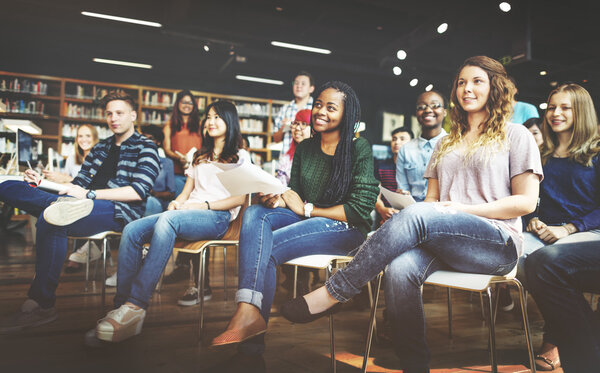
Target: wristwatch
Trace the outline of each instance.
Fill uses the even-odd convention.
[[[86,198],[89,199],[94,200],[96,198],[96,194],[95,190],[89,190],[86,195]]]
[[[314,207],[315,206],[311,203],[306,203],[304,206],[304,216],[308,218],[312,217],[311,216],[311,212],[313,211]]]

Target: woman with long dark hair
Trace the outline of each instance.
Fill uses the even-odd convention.
[[[353,137],[359,123],[360,107],[358,99],[353,89],[344,83],[333,81],[323,85],[316,96],[311,115],[311,125],[316,135],[299,143],[295,151],[289,185],[291,189],[280,195],[261,195],[259,204],[250,206],[246,211],[243,218],[239,244],[239,284],[236,296],[237,309],[225,332],[213,339],[213,345],[222,345],[247,341],[239,348],[246,353],[262,353],[264,346],[262,335],[266,330],[276,286],[276,267],[294,258],[314,254],[346,254],[362,243],[371,227],[370,214],[377,198],[378,184],[373,175],[373,163],[370,145],[365,139]]]
[[[193,164],[186,170],[187,180],[182,193],[170,203],[166,212],[146,217],[132,222],[124,228],[119,249],[117,292],[115,299],[115,309],[98,322],[95,332],[97,338],[108,342],[117,342],[141,333],[142,327],[149,301],[171,254],[176,237],[191,240],[219,239],[224,235],[231,221],[235,219],[246,196],[231,196],[217,178],[217,174],[224,171],[210,162],[229,163],[250,162],[249,153],[240,148],[241,136],[237,111],[234,105],[227,101],[217,101],[208,107],[207,122],[207,138],[202,148],[195,154]],[[150,243],[147,256],[142,262],[142,250],[145,243]]]
[[[429,179],[425,201],[411,205],[391,217],[362,246],[347,267],[338,271],[320,289],[284,304],[281,311],[285,318],[294,322],[308,322],[326,314],[338,302],[345,302],[358,293],[365,284],[387,267],[385,290],[387,314],[391,322],[396,351],[403,365],[404,372],[429,372],[429,352],[425,338],[425,323],[421,287],[426,278],[437,269],[449,268],[464,272],[501,275],[509,273],[516,264],[522,245],[520,216],[535,210],[542,171],[539,152],[532,136],[524,126],[508,123],[515,89],[504,68],[499,62],[484,56],[468,58],[458,72],[454,81],[451,98],[453,105],[450,110],[452,122],[450,134],[438,142],[424,176]]]
[[[164,125],[163,132],[165,136],[163,147],[167,156],[173,160],[175,168],[176,188],[176,195],[180,194],[186,181],[186,177],[184,173],[187,162],[185,155],[193,148],[200,149],[202,145],[202,135],[200,129],[200,114],[197,105],[197,101],[190,91],[185,90],[178,93],[173,108],[168,125]]]

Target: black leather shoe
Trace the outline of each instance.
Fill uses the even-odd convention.
[[[324,316],[336,313],[341,309],[342,304],[339,303],[324,311],[316,314],[311,314],[304,297],[300,296],[289,301],[283,304],[281,308],[281,314],[289,321],[296,323],[308,323]]]

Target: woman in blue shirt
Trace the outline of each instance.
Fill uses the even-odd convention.
[[[564,84],[550,93],[547,110],[541,128],[544,139],[541,152],[545,180],[541,183],[539,208],[537,216],[532,218],[527,225],[524,242],[524,256],[544,247],[551,251],[550,244],[561,244],[558,248],[572,248],[576,246],[562,244],[595,241],[600,245],[600,156],[600,138],[597,127],[597,118],[592,99],[587,91],[577,84]],[[535,358],[539,370],[552,370],[560,365],[556,339],[552,329],[547,323],[540,355]],[[520,260],[519,277],[525,280],[525,260]]]

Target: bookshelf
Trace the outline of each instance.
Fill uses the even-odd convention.
[[[0,71],[0,118],[29,119],[42,128],[43,134],[33,138],[43,142],[43,154],[47,154],[47,148],[51,147],[66,156],[72,148],[75,138],[75,131],[78,125],[86,123],[96,126],[100,139],[108,137],[112,134],[106,123],[104,112],[100,99],[111,90],[122,90],[133,96],[138,104],[138,127],[152,124],[162,126],[168,123],[178,89],[121,84]],[[197,100],[200,113],[204,113],[207,105],[216,100],[232,100],[238,109],[243,137],[247,140],[252,158],[258,164],[271,161],[272,155],[269,146],[272,141],[272,125],[274,116],[286,101],[238,96],[232,96],[191,90]],[[5,138],[9,141],[10,136],[0,136]],[[45,155],[40,157],[45,161]]]

